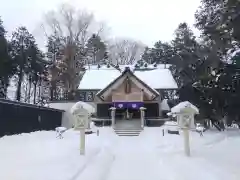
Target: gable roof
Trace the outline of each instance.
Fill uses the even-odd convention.
[[[101,96],[103,93],[115,83],[119,80],[126,74],[127,74],[127,73],[133,77],[138,81],[146,88],[152,93],[155,95],[153,99],[154,99],[159,96],[159,93],[154,89],[153,89],[140,79],[131,71],[129,67],[126,67],[122,74],[115,79],[115,80],[110,83],[104,88],[97,93],[96,96],[97,96],[102,99]]]
[[[105,68],[102,68],[98,69],[88,69],[83,76],[78,88],[80,90],[100,90],[104,88],[109,84],[115,80],[116,78],[122,74],[120,71],[114,68],[108,68],[110,69]],[[171,72],[169,69],[161,68],[155,68],[157,69],[147,70],[137,70],[133,71],[134,75],[153,89],[177,89],[178,87],[176,82],[173,77]]]
[[[143,81],[151,87],[155,89],[176,89],[178,88],[177,84],[172,75],[172,74],[169,69],[153,69],[155,70],[141,71],[135,71],[134,73],[137,77]]]
[[[80,83],[78,89],[83,90],[99,90],[104,88],[110,83],[115,80],[115,79],[121,75],[121,73],[119,70],[115,69],[89,69],[91,70],[86,70]]]

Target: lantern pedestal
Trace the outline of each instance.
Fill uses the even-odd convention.
[[[182,128],[183,132],[184,140],[184,148],[186,156],[188,156],[189,158],[190,154],[190,150],[189,135],[189,129],[187,128]]]
[[[84,129],[80,129],[80,155],[85,155],[85,129],[83,128]]]

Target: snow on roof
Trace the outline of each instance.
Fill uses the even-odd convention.
[[[109,84],[114,81],[117,77],[121,75],[121,72],[114,68],[104,69],[106,68],[101,68],[99,69],[90,69],[86,70],[85,74],[84,74],[79,86],[78,89],[84,90],[95,89],[99,90],[105,88]],[[158,69],[148,70],[142,70],[138,71],[138,70],[134,71],[134,74],[141,80],[149,86],[154,89],[176,89],[178,88],[177,84],[172,75],[169,69],[165,69],[157,68]],[[127,66],[123,66],[121,67],[125,67]]]
[[[170,68],[171,66],[171,64],[148,64],[147,62],[147,67],[143,66],[142,67],[138,67],[138,69],[163,69]],[[91,65],[85,65],[84,68],[86,69],[97,70],[99,69],[104,70],[102,69],[109,70],[114,70],[117,69],[110,64],[110,67],[108,67],[108,66],[104,64],[103,66],[103,64],[99,66],[94,64],[95,65],[89,64]],[[122,72],[123,71],[124,71],[126,67],[128,67],[132,70],[133,70],[137,69],[135,68],[136,62],[135,64],[129,65],[118,65]]]
[[[159,69],[170,68],[171,66],[171,64],[159,64],[155,65],[157,66],[156,68],[154,64],[150,64],[146,67],[156,69],[157,67],[157,69],[161,68]]]
[[[77,107],[77,108],[81,106],[82,107],[87,110],[87,111],[91,113],[95,113],[96,111],[96,110],[93,106],[88,103],[81,101],[76,102],[78,103],[68,102],[54,102],[47,104],[45,104],[45,107],[48,107],[57,109],[67,111],[72,110],[70,109],[74,106]]]
[[[148,85],[154,89],[176,89],[178,88],[177,84],[172,75],[169,69],[153,69],[155,70],[141,71],[135,71],[135,73],[134,74],[140,79]]]
[[[119,67],[122,73],[127,67],[132,71],[134,71],[135,67],[136,66],[130,65],[119,65]]]
[[[110,65],[111,66],[104,65],[100,65],[100,69],[98,66],[99,65],[86,65],[83,67],[87,70],[116,70],[116,68],[114,68],[114,67]]]
[[[188,107],[192,108],[197,114],[199,113],[199,109],[195,106],[189,102],[187,101],[183,101],[185,102],[182,102],[172,108],[171,109],[171,113],[178,113],[185,108]]]
[[[115,69],[89,69],[91,70],[86,70],[85,74],[84,74],[82,79],[79,85],[78,89],[84,90],[95,89],[97,90],[105,88],[108,84],[115,80],[115,79],[121,75],[121,73],[119,70]]]

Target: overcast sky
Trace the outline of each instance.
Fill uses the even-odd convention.
[[[172,39],[174,31],[180,22],[186,22],[190,25],[194,25],[194,14],[197,8],[200,4],[200,0],[67,0],[70,2],[79,8],[83,8],[93,12],[98,20],[105,21],[111,29],[111,36],[128,37],[139,40],[151,47],[157,40],[168,41]],[[34,34],[40,46],[44,46],[43,38],[45,37],[39,32],[39,25],[43,20],[43,14],[52,9],[57,8],[57,6],[63,2],[68,2],[65,0],[0,0],[0,15],[8,32],[10,32],[20,25],[26,26],[30,32]],[[193,31],[198,34],[196,30]]]

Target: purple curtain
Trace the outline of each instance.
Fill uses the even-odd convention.
[[[123,108],[136,109],[140,109],[138,108],[143,107],[143,102],[114,102],[113,105],[114,107],[122,109]]]

